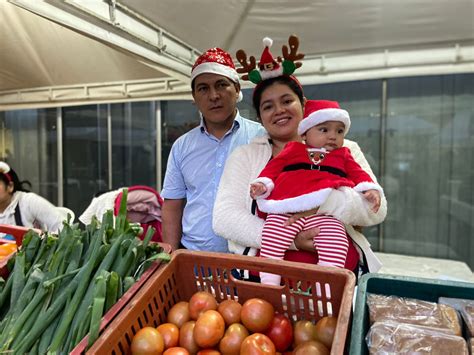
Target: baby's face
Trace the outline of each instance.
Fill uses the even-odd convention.
[[[342,122],[336,121],[327,121],[312,127],[305,133],[305,140],[307,145],[315,148],[319,148],[324,147],[327,151],[331,151],[338,148],[342,147],[344,140],[344,136],[345,126]]]

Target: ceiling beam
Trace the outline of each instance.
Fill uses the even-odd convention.
[[[199,55],[199,51],[155,25],[116,1],[74,1],[68,0],[64,1],[54,0],[7,0],[11,3],[75,31],[119,49],[120,50],[138,56],[144,64],[150,65],[173,78],[180,80],[189,84],[189,79],[192,65],[195,59]]]

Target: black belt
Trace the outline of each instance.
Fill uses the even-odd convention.
[[[337,175],[341,177],[347,177],[346,173],[341,170],[340,169],[328,166],[324,166],[306,163],[296,163],[298,164],[293,164],[285,166],[282,171],[306,170],[317,170],[331,173]]]

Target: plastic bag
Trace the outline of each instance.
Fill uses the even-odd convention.
[[[441,304],[409,298],[373,294],[369,294],[367,298],[367,303],[369,310],[371,324],[378,322],[390,322],[403,323],[434,328],[446,333],[461,336],[462,334],[461,324],[457,313],[455,309],[449,306]]]
[[[369,354],[385,355],[390,354],[415,354],[420,355],[424,354],[437,355],[468,355],[468,350],[466,342],[462,337],[449,334],[442,333],[434,329],[405,324],[390,322],[376,322],[371,327],[366,337]]]

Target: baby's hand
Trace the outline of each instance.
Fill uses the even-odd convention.
[[[252,183],[250,186],[250,194],[252,198],[253,199],[265,193],[267,190],[266,186],[262,183],[258,182],[256,183]]]
[[[378,190],[372,189],[373,190],[368,190],[363,193],[364,197],[371,203],[373,204],[372,209],[373,212],[375,213],[379,210],[381,202],[381,198],[380,194]]]

